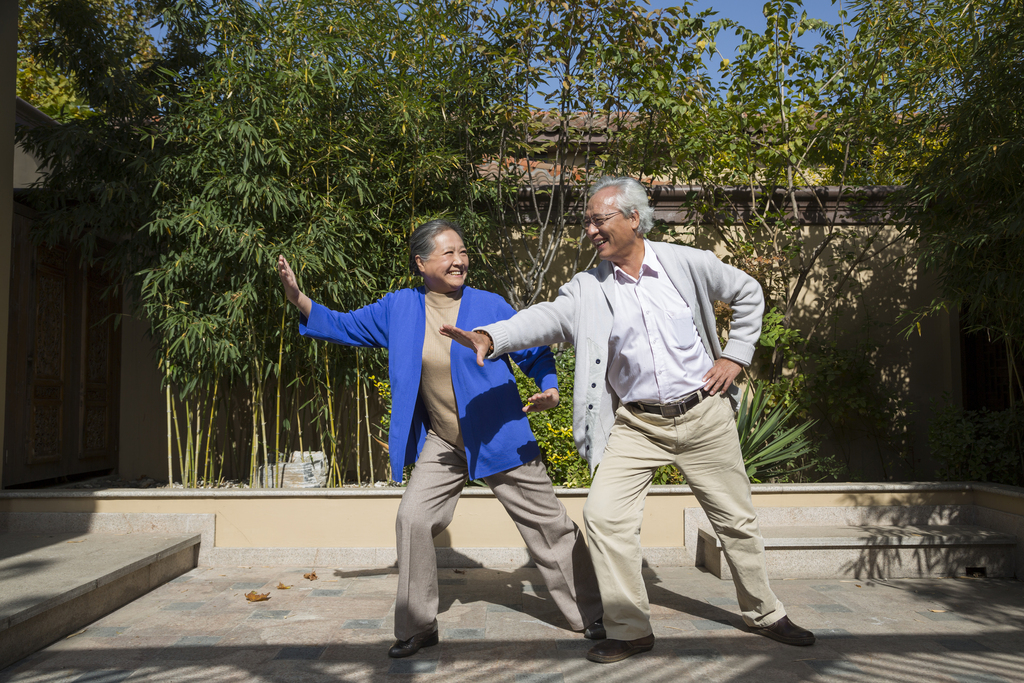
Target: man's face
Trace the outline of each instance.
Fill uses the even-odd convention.
[[[597,192],[588,203],[585,218],[587,222],[586,233],[600,258],[621,266],[626,260],[635,255],[638,248],[642,259],[642,238],[635,233],[639,225],[639,216],[635,213],[628,218],[622,215],[614,204],[618,193],[617,188],[610,187]],[[601,224],[596,226],[594,221]]]

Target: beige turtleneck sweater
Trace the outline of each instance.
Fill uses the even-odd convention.
[[[456,325],[462,293],[461,289],[453,294],[426,291],[426,327],[423,347],[420,392],[429,416],[433,432],[444,441],[460,448],[464,445],[458,417],[458,408],[451,377],[450,354],[451,339],[441,335],[438,331],[443,324]]]

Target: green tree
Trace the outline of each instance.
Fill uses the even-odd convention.
[[[573,3],[550,0],[512,0],[508,2],[482,2],[474,7],[473,32],[490,83],[476,135],[469,137],[468,155],[473,162],[474,208],[489,229],[489,250],[482,255],[497,284],[516,309],[536,302],[552,281],[572,274],[552,272],[556,260],[575,246],[571,272],[588,267],[592,255],[579,226],[587,188],[595,176],[610,174],[651,175],[666,166],[663,135],[668,117],[696,115],[695,95],[709,86],[696,43],[706,15],[690,16],[688,2],[676,8],[652,11],[634,0],[585,0]],[[672,108],[661,109],[647,105],[654,97],[673,98]]]
[[[20,0],[19,35],[17,65],[17,95],[58,121],[84,118],[95,111],[73,70],[58,68],[47,53],[60,38],[61,27],[84,21],[88,31],[105,34],[109,37],[116,33],[127,44],[132,44],[132,60],[138,67],[157,57],[157,47],[150,31],[156,16],[157,4],[154,0],[84,0],[76,3],[60,0]]]

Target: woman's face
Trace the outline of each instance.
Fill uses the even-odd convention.
[[[445,230],[435,236],[434,249],[426,261],[417,255],[416,264],[424,280],[425,287],[433,292],[450,293],[457,291],[464,285],[469,265],[468,253],[459,235],[454,230]]]

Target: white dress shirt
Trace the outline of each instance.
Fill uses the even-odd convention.
[[[607,376],[611,387],[621,402],[669,403],[704,387],[703,377],[714,365],[698,335],[692,311],[665,273],[654,252],[645,242],[645,252],[639,275],[636,280],[615,265],[614,316],[609,344],[610,361]]]

